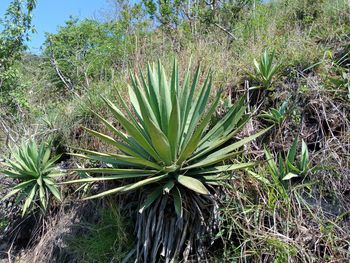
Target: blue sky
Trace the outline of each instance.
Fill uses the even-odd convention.
[[[27,44],[32,52],[36,53],[40,52],[39,48],[43,43],[45,39],[45,32],[56,32],[59,25],[63,25],[66,20],[68,20],[71,15],[80,18],[89,18],[98,17],[101,13],[102,10],[107,10],[110,5],[109,5],[107,0],[37,0],[37,7],[34,12],[33,22],[38,33],[33,34],[31,41]],[[2,17],[11,0],[0,0],[0,16]]]

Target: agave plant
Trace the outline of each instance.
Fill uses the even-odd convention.
[[[101,133],[87,128],[87,132],[103,141],[107,144],[116,148],[115,152],[105,153],[82,149],[77,149],[80,153],[74,155],[88,159],[102,162],[104,167],[94,168],[80,168],[75,171],[93,174],[103,174],[103,176],[85,178],[71,181],[66,183],[82,183],[126,179],[132,182],[85,198],[86,199],[102,197],[107,195],[135,190],[141,188],[146,195],[139,211],[141,215],[146,215],[139,221],[137,232],[138,240],[137,253],[139,258],[142,254],[144,262],[154,262],[160,253],[168,261],[176,257],[180,251],[184,251],[186,244],[184,239],[186,235],[175,229],[181,226],[173,220],[164,223],[158,218],[171,203],[178,219],[188,218],[185,214],[195,207],[203,207],[198,198],[205,196],[210,196],[210,185],[216,185],[226,178],[225,174],[236,169],[249,167],[253,163],[237,163],[223,164],[223,161],[231,159],[241,153],[240,148],[256,138],[266,131],[261,131],[251,136],[231,143],[232,139],[248,121],[248,117],[245,113],[246,107],[242,98],[229,109],[226,115],[213,126],[210,126],[210,121],[218,105],[220,97],[220,90],[212,99],[211,95],[212,83],[212,74],[208,74],[199,90],[200,66],[197,67],[193,79],[190,75],[190,65],[180,86],[178,66],[174,59],[171,77],[169,81],[161,62],[157,66],[148,65],[147,77],[141,71],[139,75],[131,73],[131,85],[128,90],[131,104],[130,109],[124,99],[118,94],[120,107],[115,104],[108,98],[102,98],[123,130],[116,129],[112,123],[102,116],[94,112],[110,131],[110,135]],[[172,230],[173,236],[166,232]],[[197,216],[197,224],[201,220]],[[164,202],[164,196],[169,199]],[[166,225],[168,230],[163,229]]]
[[[300,177],[306,175],[310,170],[309,153],[307,145],[303,139],[302,142],[301,152],[298,161],[297,159],[297,155],[298,137],[296,137],[293,142],[287,154],[286,158],[283,158],[280,153],[278,157],[277,164],[273,159],[272,154],[267,150],[265,150],[265,156],[267,160],[268,168],[269,171],[275,181],[287,181],[291,179],[296,177]]]
[[[285,119],[286,117],[286,112],[288,105],[288,100],[285,100],[282,104],[278,109],[272,108],[267,112],[265,110],[261,115],[260,113],[259,117],[270,123],[275,124],[281,125]]]
[[[262,86],[266,89],[271,89],[271,85],[273,80],[273,78],[279,70],[281,65],[277,64],[273,64],[274,56],[275,56],[275,52],[269,53],[266,49],[259,60],[260,61],[254,60],[255,71],[255,75],[252,77],[262,84]]]
[[[23,143],[18,147],[12,150],[12,155],[15,160],[8,160],[2,163],[6,168],[4,169],[0,169],[0,172],[6,176],[15,180],[18,182],[9,193],[0,200],[3,201],[17,194],[16,202],[20,202],[24,201],[22,208],[22,216],[24,216],[28,211],[36,206],[40,206],[40,207],[44,213],[46,211],[51,194],[58,200],[61,201],[61,195],[54,178],[63,174],[55,169],[55,163],[60,157],[60,155],[54,157],[50,159],[51,153],[50,147],[43,143],[39,146],[33,141],[27,143]]]

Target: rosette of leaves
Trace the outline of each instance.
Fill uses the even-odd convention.
[[[272,108],[267,112],[265,111],[263,111],[263,113],[259,115],[259,117],[270,123],[274,124],[281,125],[285,119],[287,114],[286,113],[289,101],[287,100],[286,99],[278,109]]]
[[[170,80],[160,62],[156,65],[148,65],[147,73],[131,74],[131,85],[128,90],[131,104],[130,109],[119,94],[119,104],[114,103],[108,98],[103,98],[114,117],[123,129],[118,129],[106,118],[94,112],[110,131],[110,135],[87,129],[86,131],[111,146],[115,147],[117,151],[107,153],[81,149],[75,155],[88,159],[102,162],[103,166],[99,168],[91,168],[75,169],[80,172],[103,175],[103,176],[85,178],[71,181],[66,183],[82,183],[123,179],[130,182],[84,199],[98,198],[113,194],[139,189],[145,196],[141,203],[136,231],[138,240],[137,257],[143,257],[144,262],[154,262],[162,255],[166,262],[177,257],[179,253],[183,254],[187,249],[193,252],[195,247],[188,239],[196,240],[194,233],[189,234],[195,227],[186,224],[190,221],[200,225],[204,216],[204,210],[208,209],[204,202],[211,197],[210,191],[211,186],[220,184],[228,178],[227,174],[237,169],[249,167],[253,163],[236,163],[224,164],[223,161],[232,159],[239,154],[242,147],[265,132],[261,131],[248,137],[239,140],[231,141],[246,123],[249,117],[245,113],[246,108],[243,98],[234,104],[222,119],[212,126],[210,122],[220,100],[220,90],[212,98],[212,74],[207,74],[200,86],[200,66],[197,67],[192,78],[189,66],[180,85],[177,61],[174,61]],[[165,220],[164,210],[172,210],[176,219]]]
[[[51,150],[48,144],[42,143],[39,147],[34,141],[30,141],[27,143],[23,143],[18,147],[14,148],[11,152],[13,159],[0,163],[6,168],[0,169],[0,173],[5,175],[5,176],[15,180],[16,183],[12,190],[1,199],[1,202],[17,194],[16,200],[17,204],[23,202],[22,211],[22,216],[39,206],[45,214],[51,196],[54,196],[57,200],[61,201],[61,195],[54,178],[63,174],[55,168],[55,162],[60,158],[60,154],[51,158]]]
[[[269,170],[274,179],[276,178],[281,181],[287,181],[293,178],[305,176],[310,170],[312,170],[310,166],[309,153],[307,145],[304,140],[301,140],[302,143],[300,155],[297,161],[297,155],[298,141],[299,137],[297,136],[294,140],[285,158],[283,158],[281,154],[278,155],[277,162],[275,162],[271,152],[265,149],[265,157],[266,157]]]

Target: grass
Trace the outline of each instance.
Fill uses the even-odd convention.
[[[67,244],[69,252],[75,256],[82,263],[95,263],[116,262],[120,262],[129,251],[132,241],[132,231],[131,226],[123,216],[118,208],[114,205],[110,204],[110,206],[99,211],[97,211],[99,218],[96,223],[81,223],[78,227],[82,233],[69,240]]]
[[[300,184],[294,184],[288,192],[288,199],[275,190],[276,186],[259,178],[248,175],[234,182],[230,194],[230,198],[226,200],[223,210],[223,227],[222,231],[224,241],[224,260],[229,261],[239,258],[239,261],[259,262],[264,259],[270,262],[317,262],[322,259],[328,262],[338,261],[342,262],[350,257],[350,252],[346,249],[350,244],[343,231],[347,221],[340,217],[333,217],[322,213],[323,209],[319,204],[311,202],[315,197],[308,190],[312,184],[308,183]],[[249,180],[251,185],[247,186],[244,181]]]

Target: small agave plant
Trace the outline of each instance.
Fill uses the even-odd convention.
[[[282,104],[278,109],[272,108],[267,112],[265,110],[262,115],[261,113],[259,116],[259,117],[272,124],[274,124],[281,125],[285,119],[286,117],[286,113],[288,105],[288,100],[285,100]]]
[[[119,94],[119,104],[114,104],[108,97],[103,99],[118,123],[122,126],[122,130],[114,127],[112,122],[94,112],[110,131],[110,136],[87,128],[86,131],[111,146],[115,147],[116,151],[105,153],[77,148],[80,153],[73,154],[88,159],[102,162],[103,166],[99,168],[81,168],[75,170],[91,174],[98,174],[103,176],[91,177],[71,181],[66,183],[84,183],[124,179],[131,182],[86,198],[90,199],[139,189],[143,196],[136,225],[137,241],[134,257],[145,262],[157,262],[161,256],[166,263],[180,257],[185,260],[191,254],[200,254],[199,241],[206,224],[205,218],[209,209],[208,200],[212,200],[213,187],[224,181],[233,170],[249,167],[253,163],[223,163],[223,161],[232,159],[241,153],[240,148],[264,133],[265,130],[243,139],[232,141],[234,137],[248,121],[248,117],[245,113],[246,107],[242,98],[229,109],[225,116],[214,125],[210,126],[210,121],[218,105],[220,98],[220,90],[212,99],[212,74],[208,74],[199,89],[200,69],[199,65],[191,78],[189,66],[180,85],[177,61],[175,59],[169,81],[161,62],[156,66],[148,65],[147,75],[141,72],[138,75],[131,73],[131,84],[129,88],[130,108]]]
[[[253,75],[253,78],[259,82],[265,89],[270,90],[273,82],[273,77],[277,74],[281,67],[281,65],[279,64],[273,64],[273,61],[275,56],[275,52],[269,53],[266,49],[258,61],[254,60],[255,71],[255,75]]]
[[[289,189],[289,185],[291,185],[287,182],[295,178],[301,178],[307,175],[311,171],[315,170],[316,167],[311,167],[311,165],[309,157],[309,153],[307,145],[303,139],[302,142],[301,151],[299,156],[297,156],[298,145],[299,135],[294,140],[285,158],[280,154],[274,158],[271,152],[265,149],[265,157],[267,161],[267,169],[271,175],[275,185],[277,186],[276,188],[288,198],[287,190]],[[276,161],[273,159],[277,159]]]
[[[55,168],[55,163],[60,157],[60,155],[51,158],[51,151],[49,146],[43,143],[39,147],[33,140],[12,150],[13,160],[8,160],[0,164],[6,167],[4,169],[0,169],[0,173],[18,182],[8,194],[1,199],[1,202],[17,194],[16,202],[20,202],[24,201],[22,209],[22,216],[36,207],[40,207],[45,214],[51,196],[54,196],[57,200],[61,201],[61,196],[54,178],[63,174]]]

